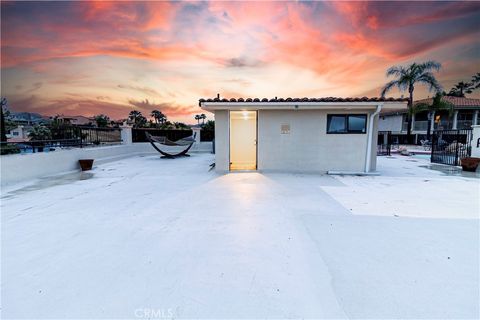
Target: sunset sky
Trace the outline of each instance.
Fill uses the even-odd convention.
[[[197,99],[213,97],[218,93],[223,97],[273,97],[378,96],[381,86],[386,82],[385,71],[389,66],[433,59],[443,63],[438,78],[447,91],[456,82],[470,79],[473,74],[480,71],[480,3],[456,2],[188,2],[1,2],[1,89],[12,110],[36,112],[46,115],[91,115],[103,113],[114,119],[126,118],[130,110],[137,109],[147,115],[154,109],[159,109],[172,120],[194,123],[193,115],[200,112]],[[422,98],[428,95],[424,88],[418,87],[415,98]],[[399,96],[399,92],[392,92],[392,96]],[[477,91],[472,97],[480,97]]]

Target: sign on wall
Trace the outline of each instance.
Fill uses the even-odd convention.
[[[281,134],[290,134],[290,125],[288,124],[282,124],[281,127]]]

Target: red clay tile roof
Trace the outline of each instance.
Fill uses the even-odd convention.
[[[480,107],[480,99],[478,99],[462,97],[445,96],[441,98],[443,99],[441,100],[447,101],[451,103],[456,107]],[[415,104],[420,103],[431,103],[433,99],[434,98],[427,98],[429,99],[424,99],[415,101]]]
[[[365,97],[357,98],[359,97],[350,97],[346,98],[334,97],[310,98],[305,97],[303,98],[277,98],[277,97],[269,99],[267,98],[233,98],[229,99],[216,97],[218,98],[199,99],[199,105],[204,102],[262,102],[262,103],[269,102],[328,102],[390,102],[388,101],[405,102],[409,100],[405,98],[381,98],[375,97],[371,98]]]

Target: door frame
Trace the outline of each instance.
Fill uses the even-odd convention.
[[[258,169],[258,117],[259,113],[258,110],[228,110],[228,171],[231,172],[236,172],[257,171]],[[255,169],[253,170],[231,170],[231,112],[233,111],[237,111],[239,112],[244,111],[255,112],[255,138],[256,136],[255,143]]]

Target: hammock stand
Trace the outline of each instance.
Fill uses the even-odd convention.
[[[146,137],[155,150],[162,154],[162,158],[174,158],[184,156],[188,157],[191,156],[187,153],[192,146],[195,143],[196,131],[193,136],[188,137],[180,139],[176,141],[172,141],[168,139],[164,136],[153,136],[147,132],[145,132]],[[155,143],[166,146],[184,146],[185,148],[181,151],[177,153],[170,153],[163,150],[155,145]]]

